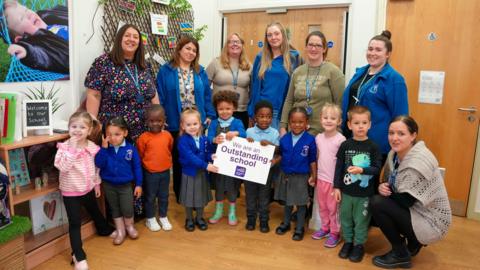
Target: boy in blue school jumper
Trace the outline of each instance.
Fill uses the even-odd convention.
[[[308,186],[314,186],[316,181],[317,165],[316,167],[317,151],[315,138],[307,132],[308,126],[308,115],[306,109],[302,107],[295,107],[290,110],[288,117],[289,127],[290,131],[280,139],[281,171],[279,180],[275,188],[275,199],[285,202],[283,222],[276,228],[276,234],[282,235],[290,230],[290,224],[293,207],[297,206],[297,221],[292,240],[301,241],[304,235],[304,230],[305,216],[309,199]]]
[[[238,93],[228,90],[221,90],[214,94],[213,99],[213,104],[216,109],[218,114],[218,118],[212,121],[208,129],[208,142],[214,144],[212,151],[216,152],[216,145],[223,143],[225,139],[230,140],[237,136],[245,138],[246,134],[242,121],[233,117],[234,112],[238,106]],[[226,192],[229,203],[228,224],[233,226],[238,223],[236,215],[236,201],[241,181],[233,177],[217,174],[213,176],[215,188],[216,209],[214,214],[208,221],[213,224],[218,223],[223,216],[223,203]]]
[[[245,187],[247,214],[247,219],[246,230],[255,230],[257,214],[259,215],[260,225],[260,231],[267,234],[270,230],[268,222],[269,220],[269,211],[268,207],[270,202],[272,170],[270,172],[266,184],[264,185],[258,183],[247,181],[244,182]],[[269,101],[261,100],[255,106],[255,121],[256,125],[246,131],[248,142],[258,141],[262,146],[270,145],[279,146],[279,132],[271,126],[273,114],[273,106]],[[274,166],[276,160],[274,159],[271,166]]]

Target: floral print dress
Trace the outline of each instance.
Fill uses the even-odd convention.
[[[96,59],[92,65],[86,77],[84,85],[88,88],[101,91],[101,100],[98,114],[98,118],[101,123],[105,123],[110,119],[117,116],[122,116],[128,124],[129,134],[133,141],[134,141],[147,129],[144,118],[145,109],[149,106],[156,93],[155,85],[150,66],[143,70],[137,67],[135,63],[127,61],[124,65],[115,65],[107,53]]]

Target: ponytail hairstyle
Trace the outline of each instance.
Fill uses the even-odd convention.
[[[76,112],[71,115],[69,119],[68,126],[73,122],[81,119],[88,126],[90,130],[89,134],[87,138],[89,140],[93,142],[98,145],[100,145],[102,141],[101,126],[100,122],[92,117],[91,114],[86,111],[82,110]]]

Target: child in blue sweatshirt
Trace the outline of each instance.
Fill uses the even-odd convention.
[[[102,147],[95,157],[95,164],[100,170],[100,174],[104,186],[106,198],[109,204],[116,228],[116,232],[112,234],[114,244],[119,245],[123,242],[127,231],[130,238],[134,239],[138,238],[138,233],[134,227],[133,196],[140,197],[142,193],[142,169],[141,160],[135,147],[124,139],[128,136],[128,128],[125,120],[121,117],[116,117],[109,120],[106,125],[106,133],[102,140]],[[135,181],[135,190],[132,191],[131,181]]]
[[[208,129],[208,141],[214,145],[213,153],[216,149],[216,145],[222,144],[226,138],[226,140],[230,140],[237,136],[245,138],[246,134],[242,121],[232,116],[238,105],[238,93],[228,90],[221,90],[214,94],[213,99],[213,104],[216,109],[218,114],[218,118],[212,121]],[[214,214],[209,220],[210,223],[214,224],[219,222],[223,215],[223,203],[226,192],[229,203],[228,225],[237,225],[236,208],[236,201],[240,185],[240,180],[235,178],[218,174],[213,175],[215,190],[216,209]]]
[[[179,154],[179,160],[182,170],[182,177],[179,197],[179,201],[185,208],[186,218],[185,229],[190,232],[195,230],[195,223],[201,231],[207,230],[208,226],[203,217],[204,208],[212,198],[209,184],[207,178],[206,171],[217,172],[219,169],[209,162],[211,160],[209,156],[209,144],[207,139],[202,133],[201,117],[199,111],[192,109],[185,109],[181,115],[181,129],[177,147]],[[196,212],[196,217],[194,222],[193,215],[194,208]]]

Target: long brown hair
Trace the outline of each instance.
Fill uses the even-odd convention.
[[[241,70],[248,71],[250,68],[250,63],[247,58],[244,46],[244,39],[237,33],[233,33],[228,36],[227,41],[224,46],[220,57],[220,63],[222,64],[223,68],[228,69],[230,68],[230,62],[228,52],[228,43],[232,36],[237,36],[239,39],[242,45],[242,49],[241,53],[239,57],[239,67]]]
[[[283,56],[283,64],[285,69],[287,73],[291,74],[290,46],[288,42],[288,38],[284,26],[279,22],[274,22],[266,26],[264,40],[264,45],[262,51],[262,55],[260,67],[258,75],[259,78],[263,79],[266,71],[271,68],[272,64],[273,56],[273,52],[267,38],[267,32],[269,28],[275,26],[280,30],[283,39],[280,48],[281,52]]]
[[[122,47],[122,40],[125,33],[127,29],[131,28],[135,29],[138,33],[139,37],[139,44],[137,49],[134,55],[133,61],[139,68],[144,69],[146,68],[145,53],[145,49],[142,40],[140,31],[138,27],[132,24],[124,24],[118,31],[115,37],[114,43],[112,48],[109,54],[113,62],[117,65],[122,65],[125,63],[124,54]]]
[[[190,36],[186,35],[185,35],[180,38],[180,39],[176,46],[175,50],[172,56],[171,62],[173,67],[179,67],[180,65],[180,52],[183,48],[183,47],[189,43],[193,43],[196,48],[196,56],[195,58],[190,65],[195,71],[197,73],[199,73],[200,69],[199,61],[200,55],[200,50],[198,41],[194,38]]]

